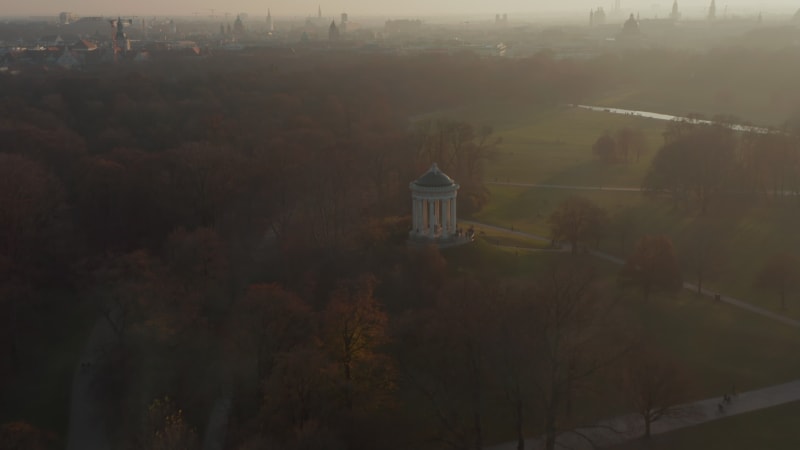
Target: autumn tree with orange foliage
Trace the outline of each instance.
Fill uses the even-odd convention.
[[[346,409],[351,411],[354,407],[371,408],[387,403],[388,395],[394,388],[394,372],[391,360],[381,349],[388,341],[387,329],[388,317],[374,295],[377,280],[372,275],[363,275],[358,278],[342,281],[331,294],[329,302],[323,314],[322,333],[324,345],[338,368],[339,374],[335,383],[340,391]]]
[[[251,375],[245,375],[244,386],[256,386],[271,374],[280,358],[297,348],[314,342],[316,327],[316,319],[311,308],[298,295],[276,284],[259,284],[250,286],[243,298],[233,305],[229,322],[230,334],[237,350],[233,359],[239,364],[243,361],[255,361]]]

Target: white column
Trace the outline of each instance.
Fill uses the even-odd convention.
[[[416,234],[420,228],[419,224],[420,222],[420,211],[419,202],[420,202],[418,198],[414,197],[413,202],[413,207],[412,212],[413,216],[412,225],[413,229],[413,233]]]
[[[438,201],[438,205],[437,209],[438,215],[438,219],[440,233],[444,233],[444,201],[441,197]]]
[[[417,200],[416,198],[412,196],[412,226],[411,224],[412,229],[411,231],[412,235],[416,233],[416,226],[418,218],[417,211]]]
[[[450,228],[451,219],[450,212],[450,200],[446,198],[443,202],[442,208],[444,220],[443,229],[443,233],[444,237],[449,237],[451,233]]]
[[[420,230],[421,234],[425,235],[426,233],[426,227],[425,229],[426,221],[426,202],[424,198],[423,198],[421,199],[420,200]]]
[[[417,229],[421,234],[423,230],[424,218],[423,200],[419,198],[418,197],[416,206],[417,208]]]
[[[441,200],[437,198],[434,202],[435,208],[434,206],[435,216],[435,229],[441,230],[441,210],[440,212],[441,204]]]
[[[451,198],[451,226],[453,230],[454,234],[457,228],[457,224],[456,209],[457,200],[455,196]]]
[[[427,200],[428,204],[429,213],[428,220],[428,229],[427,233],[430,238],[434,237],[435,223],[435,202],[432,198]]]

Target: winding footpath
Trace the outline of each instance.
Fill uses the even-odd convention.
[[[504,186],[534,188],[549,189],[572,190],[606,191],[623,192],[642,192],[643,188],[629,187],[616,187],[594,186],[568,185],[546,184],[515,182],[500,182],[497,181],[493,182],[486,182],[486,184]]]
[[[108,426],[102,400],[99,396],[98,384],[101,380],[102,371],[108,360],[109,353],[116,343],[114,331],[105,317],[101,317],[96,320],[74,372],[70,403],[69,423],[66,450],[105,450],[111,448],[108,432]]]
[[[730,404],[724,404],[719,397],[712,398],[686,404],[676,407],[674,417],[667,417],[653,423],[651,427],[651,434],[656,435],[729,417],[785,404],[800,401],[800,380],[741,393],[731,399]],[[586,427],[562,433],[557,440],[557,445],[561,448],[576,450],[590,450],[617,445],[640,438],[644,435],[644,427],[641,417],[632,413],[597,422],[594,426]],[[543,440],[539,438],[525,440],[525,449],[534,450],[544,448]],[[517,441],[489,447],[490,450],[517,450]],[[720,413],[719,406],[722,402],[724,407]]]
[[[800,321],[784,316],[764,308],[759,307],[739,299],[710,290],[704,288],[700,291],[702,295],[712,298],[719,294],[719,301],[723,302],[730,305],[762,316],[767,318],[793,327],[800,328]],[[506,228],[468,220],[461,220],[460,223],[473,226],[477,228],[505,233],[531,239],[549,242],[552,239],[540,235],[513,230]],[[622,265],[626,262],[618,257],[602,252],[591,250],[589,253],[593,256],[618,265]],[[689,291],[697,292],[698,288],[696,284],[684,282],[683,287]],[[571,248],[567,245],[562,245],[561,250],[566,252]]]
[[[800,400],[800,379],[791,382],[746,392],[737,396],[720,410],[722,398],[711,398],[683,405],[676,408],[679,413],[656,422],[652,424],[651,434],[655,435],[740,414],[781,405]],[[639,415],[629,414],[601,421],[592,426],[565,432],[558,437],[557,447],[575,450],[589,450],[616,445],[639,438],[644,435],[644,425]],[[735,298],[702,288],[701,294],[733,306],[795,328],[800,328],[800,321],[795,320]],[[533,188],[592,191],[643,192],[639,187],[613,187],[504,182],[491,182],[486,184]],[[584,105],[571,105],[578,108],[601,112],[643,117],[658,120],[691,120],[698,123],[713,123],[706,120],[700,120],[650,112]],[[527,238],[550,242],[550,238],[472,221],[461,221],[476,227],[505,233]],[[752,126],[732,124],[728,126],[738,131],[761,133],[771,133],[769,129]],[[603,252],[590,251],[593,256],[615,264],[623,265],[625,260]],[[541,438],[525,440],[525,449],[541,449],[545,445]],[[489,447],[493,450],[517,450],[517,441]],[[698,291],[698,285],[686,282],[683,287],[694,292]],[[568,251],[570,246],[562,246],[562,250]]]
[[[731,416],[772,407],[800,400],[800,379],[787,383],[741,393],[720,411],[721,398],[716,397],[682,405],[676,408],[679,413],[672,417],[665,418],[652,424],[651,434],[659,434],[720,419]],[[562,448],[577,450],[592,450],[596,448],[618,445],[641,437],[644,432],[644,425],[639,415],[630,414],[600,421],[593,426],[578,429],[562,433],[558,438],[558,445]],[[800,321],[792,319],[732,297],[719,294],[722,302],[795,328],[800,328]],[[473,221],[461,221],[462,224],[470,225],[478,229],[490,230],[532,239],[550,242],[549,238],[538,235]],[[606,253],[595,251],[589,251],[592,256],[620,265],[624,264],[624,260]],[[543,440],[539,438],[525,440],[525,449],[543,449]],[[517,441],[490,447],[490,450],[517,450]],[[719,293],[702,288],[701,294],[713,298]],[[683,287],[694,292],[698,290],[697,285],[684,282]],[[570,246],[561,246],[562,251],[568,251]]]

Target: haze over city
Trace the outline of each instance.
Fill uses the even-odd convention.
[[[154,0],[144,0],[130,3],[95,0],[54,1],[46,0],[6,0],[0,8],[0,15],[12,16],[53,14],[59,11],[69,11],[83,15],[114,15],[121,14],[190,16],[195,15],[210,15],[213,8],[215,12],[262,14],[268,7],[278,16],[302,16],[315,13],[320,3],[314,1],[274,0],[263,2],[252,0],[236,0],[225,2],[182,0],[166,2]],[[522,15],[535,14],[550,14],[583,10],[600,6],[611,7],[612,1],[582,0],[536,1],[504,0],[491,1],[483,0],[453,0],[433,1],[415,0],[401,1],[379,0],[336,0],[320,4],[327,15],[333,15],[346,11],[353,15],[386,16],[409,16],[486,14],[500,12]],[[717,2],[720,12],[727,7],[731,13],[749,13],[757,10],[766,13],[789,13],[797,8],[796,2],[776,0],[756,1],[733,0]],[[637,11],[644,15],[668,13],[673,2],[666,0],[626,0],[621,2],[621,8],[626,11]],[[688,13],[702,14],[709,2],[705,0],[684,0],[679,2],[682,9]]]

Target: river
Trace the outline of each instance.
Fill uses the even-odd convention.
[[[637,116],[641,117],[668,121],[677,120],[681,120],[699,124],[714,124],[715,122],[709,120],[697,119],[652,112],[623,109],[598,106],[582,105],[570,105],[572,106],[593,111],[632,116]],[[750,132],[762,134],[771,133],[777,131],[761,127],[747,125],[731,124],[723,124],[736,131]]]

